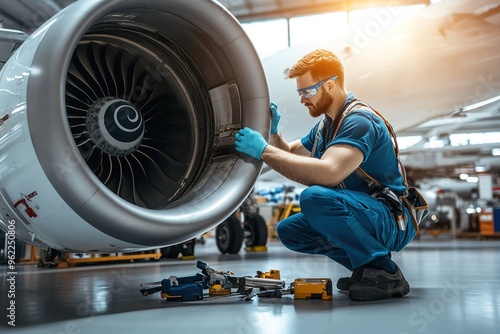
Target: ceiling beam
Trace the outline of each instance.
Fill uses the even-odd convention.
[[[358,10],[382,7],[394,7],[394,1],[382,0],[363,1],[359,0],[348,0],[344,1],[333,1],[329,3],[313,4],[304,5],[287,8],[284,6],[280,9],[269,11],[258,11],[257,7],[245,13],[240,14],[236,12],[233,13],[240,22],[247,22],[265,20],[284,18],[290,18],[298,16],[302,16],[326,13],[331,12],[337,12]],[[423,4],[430,5],[430,0],[402,0],[397,2],[397,6],[416,5]]]

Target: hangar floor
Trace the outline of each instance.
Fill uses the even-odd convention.
[[[15,279],[15,329],[9,328],[5,315],[8,287],[6,266],[0,267],[2,278],[1,332],[58,334],[63,333],[152,333],[156,332],[179,333],[209,332],[226,333],[382,333],[497,333],[500,326],[500,241],[456,240],[440,237],[436,239],[423,238],[414,241],[402,252],[392,255],[402,269],[411,286],[410,294],[403,298],[374,302],[355,302],[348,299],[346,294],[335,290],[332,301],[310,300],[294,300],[292,296],[284,296],[280,299],[255,298],[250,301],[244,301],[232,296],[189,302],[167,302],[157,294],[144,297],[139,293],[140,283],[158,281],[171,275],[186,276],[197,274],[196,261],[164,260],[152,262],[84,266],[68,269],[55,269],[39,268],[31,264],[18,264]],[[212,268],[233,272],[237,275],[254,275],[257,270],[279,269],[283,280],[289,283],[299,277],[330,277],[335,283],[339,276],[349,275],[347,270],[323,257],[302,255],[288,251],[278,242],[270,242],[266,253],[246,253],[243,249],[239,255],[219,255],[213,239],[208,238],[205,244],[195,246],[196,258],[209,263]]]

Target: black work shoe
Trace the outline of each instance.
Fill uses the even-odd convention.
[[[397,270],[395,274],[391,274],[383,270],[370,268],[364,268],[361,279],[350,287],[349,292],[349,298],[353,300],[364,301],[382,300],[397,297],[402,297],[408,294],[411,288],[397,265],[396,267]]]
[[[352,273],[353,274],[349,277],[342,277],[338,279],[336,286],[340,291],[349,291],[350,287],[355,283],[360,281],[362,277],[364,266],[360,266],[362,267],[355,268]]]

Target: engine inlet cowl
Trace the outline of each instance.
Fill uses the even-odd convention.
[[[44,185],[31,185],[33,189],[53,189],[65,204],[40,212],[39,221],[50,222],[46,232],[41,228],[35,231],[39,240],[58,241],[60,247],[76,250],[108,251],[120,248],[130,251],[146,247],[170,245],[191,239],[215,226],[232,214],[250,193],[262,167],[262,162],[241,155],[234,149],[234,135],[240,128],[249,127],[258,131],[266,138],[269,134],[269,92],[261,62],[250,40],[237,20],[223,7],[215,1],[155,0],[91,0],[75,2],[58,13],[18,49],[19,56],[10,77],[22,76],[28,67],[34,70],[24,82],[26,86],[26,123],[35,160],[44,176]],[[40,226],[32,219],[32,226]],[[20,101],[12,105],[25,105]]]

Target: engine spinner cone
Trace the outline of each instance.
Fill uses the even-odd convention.
[[[141,114],[133,105],[126,101],[118,98],[103,98],[94,103],[87,114],[86,121],[88,132],[93,140],[100,149],[106,153],[113,156],[127,156],[133,153],[140,147],[144,134],[144,122]]]

